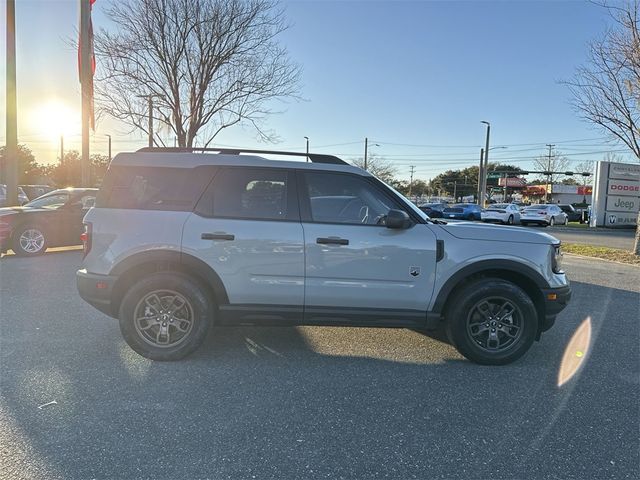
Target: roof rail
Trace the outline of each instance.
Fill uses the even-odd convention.
[[[152,153],[182,153],[205,152],[216,152],[219,154],[234,155],[238,155],[242,153],[282,155],[304,157],[308,157],[311,162],[316,163],[343,165],[349,165],[344,160],[332,155],[309,153],[279,151],[265,150],[255,150],[231,148],[179,147],[143,147],[136,152]]]

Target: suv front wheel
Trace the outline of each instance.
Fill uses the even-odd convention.
[[[521,288],[510,282],[494,278],[482,278],[466,285],[453,298],[446,315],[448,337],[457,350],[468,359],[480,364],[491,365],[499,365],[511,363],[526,353],[533,343],[537,328],[537,312],[531,299]]]
[[[119,314],[119,323],[123,337],[130,347],[142,356],[155,360],[165,361],[178,360],[190,354],[200,346],[206,337],[213,312],[211,302],[201,286],[190,278],[177,273],[158,273],[140,280],[132,286],[122,301]]]

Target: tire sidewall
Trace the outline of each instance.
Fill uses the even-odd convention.
[[[514,216],[512,215],[510,215],[507,220],[507,224],[509,225],[513,225],[514,223]]]
[[[473,362],[486,365],[502,365],[510,363],[522,357],[529,349],[533,343],[538,329],[538,321],[536,308],[528,295],[519,287],[507,281],[496,279],[482,279],[469,284],[456,294],[446,314],[446,329],[449,339],[461,354]],[[491,354],[481,349],[468,335],[466,322],[471,308],[484,298],[494,296],[504,297],[517,306],[522,316],[523,330],[522,335],[517,343],[505,350],[495,354]]]
[[[41,255],[46,251],[47,247],[47,235],[44,229],[40,225],[26,224],[18,227],[12,237],[12,249],[16,255],[25,257],[32,256],[37,256]],[[36,230],[40,232],[43,236],[44,240],[42,248],[36,252],[28,252],[22,249],[20,242],[20,238],[26,230]]]
[[[194,352],[206,338],[213,316],[213,308],[211,300],[200,285],[190,278],[178,273],[157,273],[140,280],[131,287],[121,303],[119,314],[119,323],[121,332],[128,345],[139,354],[152,360],[167,361],[179,360]],[[175,346],[165,348],[152,346],[141,338],[134,325],[134,311],[139,301],[150,292],[163,289],[170,290],[180,293],[190,304],[193,311],[193,326],[191,331],[181,343]]]

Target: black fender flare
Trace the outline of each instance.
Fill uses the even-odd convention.
[[[192,274],[206,282],[205,286],[211,288],[215,296],[216,302],[220,305],[229,303],[227,291],[219,275],[208,265],[203,261],[191,255],[176,251],[168,250],[152,250],[135,254],[123,260],[114,266],[108,275],[119,277],[137,267],[148,264],[155,264],[158,271],[177,269],[182,272],[188,274]]]
[[[484,272],[507,271],[527,280],[531,283],[535,284],[540,290],[550,288],[549,284],[541,274],[525,264],[512,260],[498,259],[496,260],[483,260],[467,266],[455,272],[445,283],[438,293],[432,309],[436,313],[443,313],[446,303],[451,292],[466,279],[474,275],[480,274]]]

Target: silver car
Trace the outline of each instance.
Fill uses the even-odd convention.
[[[545,233],[465,222],[451,224],[428,217],[404,197],[367,172],[329,155],[286,152],[293,158],[308,159],[312,162],[272,160],[263,157],[283,153],[251,150],[214,150],[210,153],[178,152],[172,149],[144,149],[136,153],[119,153],[110,164],[94,206],[84,217],[84,261],[76,276],[80,296],[99,310],[118,319],[123,337],[134,351],[153,360],[176,360],[190,354],[202,344],[211,325],[273,325],[360,326],[445,329],[452,344],[468,359],[483,364],[506,364],[524,355],[568,303],[572,291],[561,266],[560,241]]]
[[[556,204],[542,204],[540,205],[532,205],[524,209],[521,216],[520,221],[523,226],[534,224],[545,226],[562,225],[567,225],[567,216]]]

